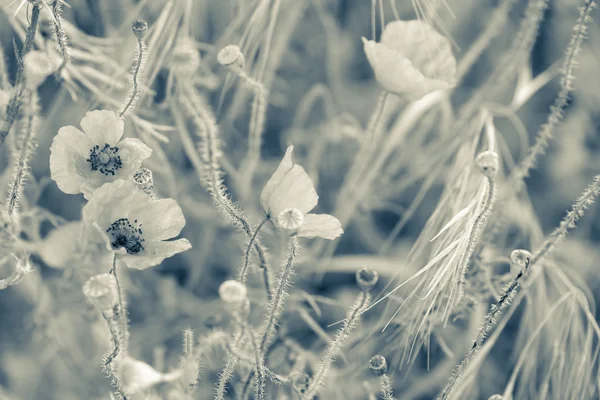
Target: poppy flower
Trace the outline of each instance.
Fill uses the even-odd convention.
[[[407,98],[411,100],[417,100],[433,91],[451,88],[455,85],[456,61],[453,55],[450,41],[425,22],[418,20],[410,21],[393,21],[386,25],[383,32],[379,43],[362,37],[365,53],[370,64],[374,71],[376,80],[387,91]]]
[[[168,240],[178,235],[185,225],[185,219],[181,209],[174,199],[162,199],[156,200],[135,186],[133,182],[120,179],[114,182],[107,183],[95,190],[93,198],[83,207],[83,221],[90,233],[90,237],[101,237],[109,251],[117,253],[119,258],[129,267],[137,269],[144,269],[157,265],[167,258],[191,248],[190,242],[186,239]]]
[[[318,237],[333,240],[343,233],[340,221],[333,216],[326,214],[308,214],[318,204],[318,197],[313,182],[302,166],[293,163],[292,156],[293,146],[288,146],[285,155],[277,169],[265,186],[261,194],[260,201],[264,210],[276,227],[284,231],[294,230],[296,236],[309,238]]]
[[[86,199],[90,198],[94,190],[105,183],[114,181],[120,178],[127,179],[131,178],[136,170],[140,168],[142,161],[150,157],[152,150],[138,139],[132,138],[122,139],[124,131],[124,122],[115,112],[103,110],[95,110],[87,113],[81,121],[83,132],[73,126],[68,126],[61,128],[53,141],[51,148],[50,163],[51,177],[62,191],[69,194],[83,193]]]

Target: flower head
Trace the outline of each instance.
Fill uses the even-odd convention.
[[[245,58],[239,46],[235,45],[228,45],[221,49],[217,55],[217,60],[221,65],[226,66],[235,74],[240,74],[244,70],[245,62]]]
[[[87,113],[81,121],[83,132],[72,126],[67,126],[60,129],[51,146],[50,167],[52,178],[63,192],[70,194],[83,193],[86,198],[90,198],[93,190],[105,183],[114,181],[120,178],[130,178],[141,165],[142,161],[150,157],[152,150],[138,139],[132,138],[121,139],[124,132],[124,122],[115,112],[103,110],[95,110]]]
[[[331,215],[323,214],[308,214],[317,205],[318,197],[313,182],[302,166],[293,163],[292,159],[293,145],[286,150],[285,155],[279,166],[265,186],[261,194],[260,201],[263,208],[267,215],[278,228],[285,231],[292,225],[297,229],[297,235],[301,237],[320,237],[332,240],[340,236],[343,232],[340,221]],[[299,214],[303,215],[303,220],[299,218]]]
[[[148,30],[148,25],[146,21],[144,20],[136,20],[132,22],[132,31],[134,34],[138,39],[142,39],[146,34]]]
[[[120,258],[131,268],[142,269],[157,265],[167,258],[184,251],[192,247],[187,239],[168,240],[178,235],[186,223],[181,209],[173,199],[162,199],[156,200],[137,188],[133,182],[122,180],[117,181],[105,184],[96,190],[93,196],[83,209],[83,220],[92,234],[100,235],[108,250],[119,254]]]
[[[496,176],[499,168],[499,162],[497,153],[490,151],[484,151],[477,156],[476,160],[476,164],[480,171],[489,178],[492,179]]]
[[[227,280],[221,284],[218,291],[220,296],[221,300],[228,304],[239,305],[244,303],[248,299],[247,292],[247,288],[243,284],[238,281],[234,280]]]
[[[369,367],[373,373],[379,376],[385,374],[387,371],[387,367],[388,369],[386,358],[380,355],[375,355],[377,356],[372,357],[369,362]]]
[[[420,20],[396,21],[386,24],[379,43],[363,37],[364,51],[379,83],[385,90],[408,98],[412,100],[418,100],[432,91],[451,88],[455,85],[456,61],[452,53],[450,41],[425,22]]]

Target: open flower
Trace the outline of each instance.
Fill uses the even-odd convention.
[[[432,91],[451,88],[455,85],[456,61],[453,55],[449,40],[425,22],[420,20],[394,21],[386,25],[383,32],[379,43],[363,37],[364,51],[379,83],[385,90],[408,98],[412,100],[418,100]]]
[[[70,194],[83,193],[85,197],[89,199],[93,191],[104,183],[114,181],[120,178],[129,179],[141,165],[142,161],[150,157],[152,150],[138,139],[132,138],[121,139],[124,132],[124,122],[115,112],[103,110],[95,110],[87,113],[81,121],[83,132],[72,126],[67,126],[60,129],[51,146],[50,167],[52,178],[63,192]]]
[[[117,181],[105,184],[96,190],[93,196],[83,209],[83,220],[91,235],[100,236],[105,243],[109,251],[116,252],[122,261],[132,268],[143,269],[157,265],[167,258],[184,251],[192,247],[187,239],[166,241],[178,235],[186,223],[181,209],[174,199],[163,199],[155,200],[150,196],[137,188],[133,182],[122,180]]]
[[[276,227],[284,231],[294,230],[294,233],[301,237],[320,237],[332,240],[343,234],[340,221],[331,215],[323,214],[307,214],[317,205],[318,197],[313,182],[302,166],[293,163],[292,158],[293,146],[289,146],[286,151],[285,155],[277,169],[265,186],[261,194],[260,201],[263,208]]]

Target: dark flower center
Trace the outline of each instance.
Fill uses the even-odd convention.
[[[90,156],[86,161],[90,163],[91,169],[93,171],[99,171],[106,176],[110,175],[114,176],[116,171],[122,167],[122,162],[120,156],[118,155],[119,149],[118,147],[112,147],[108,144],[105,144],[102,148],[98,145],[96,145],[90,149]]]
[[[145,240],[141,236],[143,232],[140,224],[135,220],[131,223],[128,218],[120,218],[111,224],[105,232],[111,236],[111,244],[114,249],[125,248],[128,254],[135,254],[145,249],[142,244]]]

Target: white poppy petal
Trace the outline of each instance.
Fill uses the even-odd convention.
[[[91,226],[96,222],[101,229],[106,230],[110,225],[118,219],[126,217],[134,205],[137,207],[149,206],[152,201],[150,197],[136,188],[133,182],[120,179],[116,181],[104,184],[95,190],[93,196],[84,207],[82,212],[83,216],[83,220],[86,225]]]
[[[165,259],[177,254],[188,250],[192,247],[190,243],[187,239],[179,239],[172,241],[144,242],[144,250],[137,254],[127,254],[120,257],[121,260],[126,263],[128,267],[141,270],[158,265]]]
[[[275,186],[272,194],[266,202],[266,211],[271,217],[276,218],[284,210],[290,208],[294,208],[305,214],[314,208],[318,202],[318,196],[311,178],[300,165],[294,165],[284,176],[282,180]]]
[[[86,113],[85,117],[81,121],[80,125],[83,130],[96,144],[101,145],[106,143],[112,146],[117,144],[123,135],[124,131],[124,122],[115,112],[106,110],[95,110]]]
[[[127,138],[120,141],[117,145],[120,154],[122,154],[122,160],[124,164],[124,168],[133,169],[134,171],[140,168],[142,161],[150,157],[152,153],[152,149],[150,148],[140,140],[136,138]]]
[[[340,236],[344,232],[342,228],[341,223],[336,217],[326,214],[306,214],[303,225],[298,229],[298,237],[306,237],[308,238],[319,237],[332,240]]]
[[[136,360],[130,357],[126,357],[119,365],[119,371],[123,381],[123,387],[126,393],[132,395],[148,389],[163,381],[163,375],[148,364],[144,362]]]
[[[384,89],[393,93],[404,96],[412,100],[418,100],[432,91],[451,88],[455,85],[456,60],[453,55],[450,41],[425,22],[418,20],[411,21],[394,21],[387,24],[382,34],[380,44],[363,38],[365,52],[374,71],[377,80]]]
[[[410,96],[423,85],[426,79],[420,71],[414,67],[410,60],[404,57],[399,53],[382,44],[370,41],[365,44],[365,52],[368,56],[375,74],[376,79],[381,86],[387,91],[400,95],[406,95]]]
[[[133,208],[127,216],[131,219],[137,219],[141,224],[144,238],[148,241],[163,240],[172,238],[178,235],[185,225],[186,221],[182,211],[180,207],[174,199],[161,199],[153,202],[150,205]]]
[[[268,213],[268,201],[272,195],[276,187],[281,181],[287,172],[292,169],[294,165],[292,159],[292,155],[294,146],[289,146],[287,149],[285,154],[276,171],[271,177],[263,189],[260,198],[260,202],[264,210]]]
[[[89,164],[86,160],[89,155],[90,150],[94,145],[93,141],[82,132],[72,126],[67,126],[60,129],[58,133],[54,138],[51,148],[50,163],[50,170],[52,178],[63,192],[69,194],[77,194],[81,192],[81,186],[88,178],[92,172]]]

